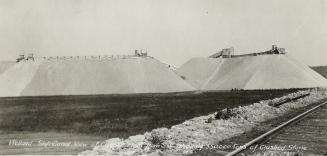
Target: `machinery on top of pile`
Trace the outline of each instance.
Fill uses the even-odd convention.
[[[272,45],[272,49],[271,49],[267,51],[262,52],[254,53],[239,55],[234,55],[234,48],[232,47],[224,49],[208,57],[211,58],[231,58],[238,57],[251,56],[264,55],[281,54],[286,54],[285,48],[280,48],[275,45]]]
[[[27,55],[22,54],[18,56],[17,60],[16,58],[16,63],[23,61],[33,61],[37,59],[56,60],[63,60],[82,59],[94,59],[105,60],[120,59],[124,59],[136,57],[149,57],[146,49],[142,49],[140,50],[135,50],[134,55],[100,55],[82,56],[58,56],[40,57],[35,57],[33,53],[30,53]]]
[[[31,53],[27,55],[26,56],[22,54],[23,55],[19,55],[19,56],[16,60],[17,63],[23,60],[34,60],[34,55],[35,54]]]

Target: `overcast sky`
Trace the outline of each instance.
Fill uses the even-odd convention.
[[[179,66],[192,57],[206,57],[220,49],[233,46],[238,54],[267,50],[273,43],[283,47],[295,58],[309,65],[327,65],[327,1],[323,0],[114,0],[8,0],[0,0],[0,60],[15,59],[18,54],[33,52],[40,56],[71,55],[124,54],[132,54],[134,49],[147,48],[150,55],[164,62]]]

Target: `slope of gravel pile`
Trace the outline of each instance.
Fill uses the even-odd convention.
[[[238,135],[250,130],[260,123],[265,121],[282,115],[294,109],[303,107],[318,101],[327,96],[325,91],[310,90],[306,91],[301,91],[276,99],[263,101],[247,106],[235,108],[231,110],[233,114],[238,114],[235,116],[226,120],[218,120],[214,119],[215,114],[212,114],[205,116],[198,117],[188,120],[181,124],[174,126],[169,129],[165,128],[161,128],[153,130],[142,135],[132,136],[127,139],[123,139],[115,138],[107,140],[103,145],[94,147],[93,151],[86,151],[80,154],[83,155],[155,155],[166,154],[164,155],[188,154],[192,153],[195,149],[200,149],[204,146],[212,145],[218,142]],[[282,105],[278,108],[269,106],[269,103],[276,102],[286,98],[290,98],[299,96],[310,92],[311,95],[293,102],[287,103]]]
[[[11,67],[16,63],[12,61],[0,61],[0,74],[1,74],[5,71]]]
[[[49,60],[21,61],[5,71],[0,76],[0,97],[25,96],[71,95],[83,95],[106,94],[120,94],[143,93],[157,93],[176,92],[191,91],[196,89],[186,82],[178,75],[162,63],[155,59],[149,57],[145,58],[131,57],[133,58],[106,60],[99,60],[95,59],[85,60]]]

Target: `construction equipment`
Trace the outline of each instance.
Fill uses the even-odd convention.
[[[135,56],[142,57],[147,57],[147,50],[135,50]]]
[[[19,55],[17,59],[16,58],[16,63],[17,63],[25,59],[25,55]]]
[[[34,54],[33,53],[29,53],[26,59],[27,60],[33,60],[34,62]]]
[[[286,54],[286,52],[285,48],[280,48],[275,45],[272,45],[272,48],[269,50],[262,52],[253,53],[238,55],[234,55],[234,49],[233,47],[225,49],[223,49],[220,51],[208,57],[211,58],[221,58],[219,57],[226,58],[232,58],[236,57],[253,56],[264,55],[281,54]]]
[[[33,60],[34,62],[35,58],[33,53],[29,53],[27,56],[23,55],[24,54],[19,55],[17,59],[16,58],[16,63],[20,62],[20,61],[24,60],[28,61],[26,60]]]

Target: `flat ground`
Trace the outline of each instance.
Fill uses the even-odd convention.
[[[92,148],[92,145],[100,141],[115,137],[120,137],[125,138],[129,136],[143,133],[159,127],[169,127],[191,118],[212,113],[219,109],[248,105],[261,100],[279,97],[298,90],[269,90],[265,91],[229,91],[197,93],[195,92],[162,94],[149,94],[115,95],[83,96],[63,96],[39,97],[0,98],[0,154],[74,154]],[[56,144],[60,143],[75,142],[83,145],[65,147],[57,146],[43,147],[39,142],[40,140]],[[33,141],[33,146],[13,146],[9,144],[16,140]]]

